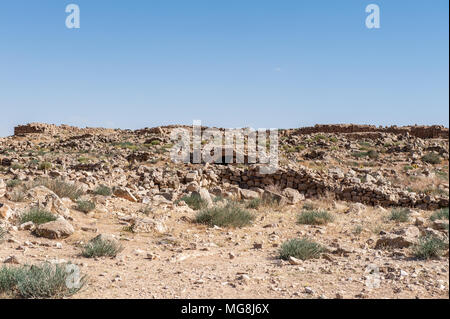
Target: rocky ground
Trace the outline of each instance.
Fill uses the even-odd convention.
[[[134,131],[33,124],[17,127],[13,136],[0,139],[0,260],[5,268],[46,263],[58,264],[69,262],[75,264],[86,278],[86,286],[70,298],[449,298],[448,207],[449,190],[448,159],[448,129],[437,127],[380,128],[364,126],[325,126],[279,131],[279,171],[268,175],[258,174],[259,164],[184,164],[171,161],[169,152],[173,144],[169,137],[174,125]],[[230,201],[255,217],[252,223],[243,227],[205,225],[196,222],[196,215],[207,208],[223,207]],[[292,238],[305,238],[321,245],[325,249],[313,258],[304,260],[300,258],[280,259],[280,250],[284,243]],[[85,257],[82,253],[90,240],[100,234],[124,248],[114,257]],[[416,253],[425,238],[433,237],[446,244],[437,253],[429,258],[420,258]],[[325,223],[299,223],[299,215],[306,211],[327,212],[331,218]],[[51,213],[56,220],[44,222],[23,220],[25,215],[35,208]],[[203,205],[199,210],[185,198],[197,194]],[[0,291],[1,297],[10,298],[15,294]]]

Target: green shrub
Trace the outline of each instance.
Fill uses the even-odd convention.
[[[8,181],[7,180],[6,186],[11,188],[15,188],[15,187],[20,185],[23,182],[17,179],[13,179]]]
[[[80,163],[87,163],[89,162],[89,158],[85,157],[79,157],[77,161]]]
[[[16,297],[27,298],[60,298],[70,296],[78,292],[85,284],[85,276],[79,278],[79,282],[73,282],[75,287],[70,288],[67,283],[71,283],[71,279],[77,280],[69,270],[67,266],[72,264],[51,265],[48,262],[41,265],[26,265],[18,267],[11,267],[3,266],[0,270],[0,293],[5,293]]]
[[[198,213],[195,220],[198,223],[205,224],[210,226],[214,226],[216,225],[222,227],[222,226],[231,227],[243,227],[252,223],[254,216],[250,213],[234,204],[230,203],[223,207],[216,207],[204,210]]]
[[[413,253],[416,258],[421,259],[426,259],[435,258],[441,255],[443,251],[447,250],[448,244],[441,239],[434,236],[426,236],[420,238],[418,244],[413,247]]]
[[[52,168],[52,164],[49,162],[42,162],[41,164],[40,162],[38,169],[41,170],[48,170]]]
[[[409,209],[392,209],[389,218],[389,220],[399,222],[406,222],[409,220],[409,216],[411,212]]]
[[[113,195],[112,194],[112,189],[107,186],[103,185],[101,185],[97,187],[94,192],[96,195],[109,196]]]
[[[284,260],[288,260],[290,256],[296,258],[303,260],[311,259],[320,257],[320,254],[325,251],[325,248],[319,244],[314,242],[307,239],[292,239],[282,244],[280,251],[280,258]]]
[[[78,200],[76,209],[79,211],[86,213],[88,213],[95,209],[96,206],[94,202],[90,201],[86,201]]]
[[[368,152],[355,152],[351,154],[353,155],[351,156],[358,158],[360,158],[368,156]]]
[[[258,198],[256,198],[247,202],[245,206],[248,209],[258,209],[262,204],[262,200]]]
[[[22,169],[25,167],[21,164],[15,163],[11,165],[11,169],[15,170]]]
[[[20,223],[22,224],[31,221],[35,224],[38,225],[53,221],[54,221],[58,218],[50,212],[47,211],[40,208],[33,208],[21,215],[20,219]]]
[[[298,221],[296,221],[300,224],[315,225],[320,225],[325,224],[334,220],[334,218],[331,214],[326,211],[310,210],[304,210],[298,217]]]
[[[421,158],[423,162],[429,163],[432,164],[439,164],[441,161],[441,159],[439,155],[435,153],[427,153]]]
[[[430,218],[432,221],[437,220],[442,220],[444,219],[449,220],[449,209],[448,207],[439,210],[433,213]]]
[[[105,239],[101,237],[97,236],[91,240],[83,247],[82,254],[85,257],[90,258],[106,256],[109,257],[115,257],[119,252],[123,250],[123,246],[117,243],[117,242]]]
[[[201,197],[198,193],[192,193],[192,194],[188,196],[184,196],[180,199],[182,200],[191,208],[195,210],[199,210],[207,207],[207,204]]]
[[[66,197],[75,200],[79,198],[84,193],[81,188],[71,183],[66,182],[60,179],[41,178],[34,181],[33,186],[44,186],[51,190],[55,193],[62,198]]]

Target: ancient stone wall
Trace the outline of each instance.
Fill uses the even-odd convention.
[[[269,186],[273,186],[280,190],[287,188],[297,189],[300,193],[304,194],[306,198],[319,198],[325,196],[332,196],[338,199],[355,202],[359,202],[370,205],[380,205],[386,207],[393,206],[416,207],[423,209],[435,209],[449,206],[448,198],[442,197],[431,197],[425,194],[418,194],[402,190],[399,188],[383,185],[382,186],[370,183],[362,183],[358,178],[338,177],[304,168],[297,171],[291,170],[280,169],[277,173],[268,175],[261,175],[257,166],[247,169],[241,169],[230,166],[220,171],[219,173],[222,183],[228,183],[237,185],[241,188],[248,189],[255,187],[264,189]]]
[[[338,124],[322,125],[317,124],[313,127],[305,127],[297,129],[289,130],[293,135],[300,135],[316,133],[357,133],[372,132],[389,133],[405,135],[408,133],[413,136],[420,138],[449,138],[449,129],[439,125],[429,126],[409,126],[399,127],[395,126],[387,127],[377,127],[373,125]]]

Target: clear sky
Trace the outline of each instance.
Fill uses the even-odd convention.
[[[39,0],[1,0],[0,5],[0,136],[12,135],[13,126],[33,121],[81,126],[101,126],[133,129],[168,124],[192,124],[193,119],[200,119],[204,125],[225,127],[282,128],[307,126],[319,123],[360,123],[381,125],[438,124],[449,126],[449,4],[447,0],[313,0]],[[81,29],[67,29],[65,7],[71,3],[78,4],[81,11]],[[366,6],[372,3],[378,4],[381,11],[381,29],[366,29]]]

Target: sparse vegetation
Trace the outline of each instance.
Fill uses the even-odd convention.
[[[363,227],[360,225],[356,226],[353,230],[353,234],[358,235],[362,233],[363,231]]]
[[[421,158],[423,162],[429,163],[432,164],[439,164],[441,162],[441,158],[438,154],[434,153],[427,153]]]
[[[103,185],[99,185],[94,191],[94,194],[98,195],[107,196],[111,196],[112,194],[113,193],[111,188],[107,186]]]
[[[441,239],[434,236],[426,236],[420,238],[418,244],[413,247],[413,253],[416,258],[421,259],[429,259],[439,257],[442,253],[448,247],[448,243],[447,243]]]
[[[308,239],[292,239],[282,244],[280,251],[280,258],[284,260],[288,260],[290,256],[296,258],[303,260],[311,259],[320,257],[321,253],[325,251],[325,248],[321,245]]]
[[[42,162],[41,164],[40,162],[38,169],[41,170],[48,170],[52,168],[52,164],[49,162]]]
[[[1,226],[0,227],[0,242],[3,240],[6,234],[6,230]]]
[[[19,188],[17,189],[16,189],[9,194],[9,199],[14,202],[21,202],[25,201],[26,195],[25,191],[23,189]]]
[[[47,211],[40,208],[32,208],[20,216],[20,223],[22,224],[30,221],[37,225],[43,224],[49,222],[54,221],[58,218],[55,215],[50,212]]]
[[[397,222],[406,222],[409,220],[409,216],[411,212],[409,209],[403,208],[395,208],[397,209],[392,209],[390,214],[389,216],[389,220]]]
[[[248,209],[258,209],[262,204],[262,200],[258,198],[256,198],[247,202],[245,206]]]
[[[334,217],[328,212],[324,210],[306,210],[302,212],[299,214],[297,222],[300,224],[315,225],[320,225],[325,224],[334,220]]]
[[[431,216],[430,219],[433,221],[438,220],[442,220],[444,219],[449,220],[449,208],[447,207],[434,212]]]
[[[41,178],[36,180],[35,181],[32,186],[44,186],[51,190],[55,193],[61,198],[66,197],[75,200],[79,198],[84,193],[82,189],[74,184],[66,182],[60,179]]]
[[[73,287],[69,288],[68,282],[70,283],[72,272],[68,270],[71,264],[60,264],[54,265],[47,263],[40,265],[27,265],[15,267],[7,266],[3,266],[0,270],[0,293],[4,293],[14,297],[29,298],[60,298],[70,296],[78,292],[86,284],[85,275],[78,280],[73,282]]]
[[[21,180],[15,179],[11,179],[13,180],[9,180],[6,184],[7,187],[14,188],[17,186],[19,186],[22,182]]]
[[[108,240],[101,237],[95,237],[86,244],[83,248],[82,252],[82,256],[89,258],[101,257],[105,256],[109,257],[113,257],[117,256],[117,254],[123,250],[122,246],[114,241]]]
[[[184,196],[181,198],[191,209],[198,210],[205,208],[207,205],[207,204],[201,197],[198,193],[192,193],[192,194],[188,196]]]
[[[94,210],[96,206],[94,202],[90,201],[88,201],[78,200],[77,203],[76,209],[79,211],[86,213],[88,213]]]
[[[210,226],[214,226],[216,225],[222,227],[222,226],[231,227],[243,227],[251,224],[254,219],[253,215],[247,211],[232,203],[228,203],[225,207],[215,207],[203,210],[197,214],[195,221],[198,223],[205,224]]]

